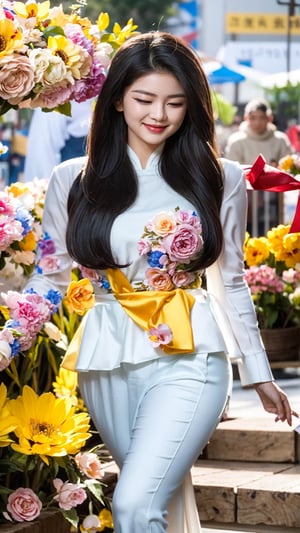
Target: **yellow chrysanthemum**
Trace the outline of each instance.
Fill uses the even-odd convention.
[[[28,0],[25,4],[17,1],[13,3],[14,10],[20,17],[28,19],[34,17],[38,20],[44,20],[48,17],[50,8],[50,0],[47,0],[41,3],[38,3],[33,0]]]
[[[252,266],[256,266],[261,264],[269,257],[270,253],[268,246],[268,240],[264,237],[259,237],[257,238],[248,238],[245,243],[244,248],[244,255],[246,264],[250,267]]]
[[[78,402],[77,393],[78,380],[77,373],[60,367],[59,373],[56,377],[56,381],[52,383],[54,394],[59,398],[69,398],[71,401],[73,406],[77,406]]]
[[[23,389],[23,394],[14,400],[10,400],[7,405],[11,415],[16,417],[18,421],[18,426],[14,431],[16,436],[19,440],[17,444],[12,444],[12,448],[22,454],[29,455],[39,455],[44,462],[48,464],[48,457],[55,457],[64,456],[78,453],[89,437],[90,417],[85,413],[75,413],[75,409],[72,405],[70,400],[63,398],[56,398],[54,394],[50,392],[41,394],[39,397],[32,388],[26,385]]]
[[[80,47],[73,43],[72,39],[69,39],[62,35],[55,36],[50,36],[48,40],[48,49],[52,50],[53,54],[59,56],[63,60],[67,67],[71,70],[72,74],[76,79],[80,79],[80,67],[82,63],[82,59],[80,51]]]
[[[16,28],[13,22],[6,18],[2,18],[4,19],[0,19],[0,57],[6,55],[23,46],[22,40],[22,36],[20,30]]]
[[[290,228],[290,225],[279,224],[278,226],[274,227],[270,230],[267,233],[268,245],[270,250],[274,255],[276,261],[285,261],[287,256],[284,246],[283,242],[285,237],[288,233]]]
[[[21,250],[26,251],[31,251],[35,250],[36,246],[36,240],[33,231],[29,231],[23,239],[19,243]]]
[[[7,395],[7,391],[6,386],[2,383],[0,386],[0,447],[4,447],[9,445],[12,441],[9,435],[11,433],[16,429],[17,425],[17,420],[10,413],[7,407],[7,401],[8,403]]]

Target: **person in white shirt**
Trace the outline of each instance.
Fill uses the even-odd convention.
[[[73,159],[56,166],[51,177],[44,207],[43,228],[52,243],[50,270],[44,271],[41,264],[26,286],[44,294],[50,287],[65,291],[69,284],[74,260],[93,285],[96,303],[85,315],[67,351],[63,366],[78,372],[81,394],[97,429],[120,468],[120,475],[113,496],[112,507],[115,533],[197,533],[201,531],[189,471],[210,438],[220,420],[231,389],[232,371],[229,354],[237,360],[242,384],[256,388],[264,409],[291,426],[293,411],[286,395],[274,381],[266,353],[260,337],[254,308],[244,276],[243,249],[246,225],[247,201],[245,177],[239,163],[218,158],[215,143],[214,119],[208,84],[197,55],[183,40],[168,33],[152,32],[129,38],[115,54],[93,114],[87,157]],[[206,288],[199,282],[205,271]]]
[[[87,136],[90,128],[91,116],[94,104],[94,100],[88,100],[80,103],[72,102],[72,116],[67,116],[58,112],[45,112],[38,108],[34,110],[29,128],[25,161],[24,166],[23,181],[27,182],[37,178],[42,179],[49,178],[54,167],[61,162],[72,158],[84,155],[86,151]]]

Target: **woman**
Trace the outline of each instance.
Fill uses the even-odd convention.
[[[181,40],[169,34],[155,32],[130,38],[115,55],[94,112],[89,142],[87,160],[78,159],[63,163],[54,169],[47,195],[43,221],[45,230],[55,243],[58,269],[32,278],[31,285],[36,289],[55,284],[59,289],[67,286],[73,259],[80,264],[83,276],[89,276],[94,285],[97,304],[85,317],[64,362],[64,367],[78,370],[81,393],[95,424],[121,470],[113,501],[115,533],[198,532],[200,528],[189,475],[190,468],[203,449],[219,422],[231,388],[230,354],[238,361],[242,383],[256,388],[265,409],[290,425],[293,412],[285,394],[274,382],[257,327],[255,314],[243,272],[243,245],[247,211],[245,181],[240,167],[235,163],[218,159],[215,147],[214,124],[209,88],[196,54]],[[205,271],[208,292],[200,287],[200,277]]]

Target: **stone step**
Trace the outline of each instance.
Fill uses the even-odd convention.
[[[206,459],[213,460],[233,461],[234,460],[241,461],[287,463],[295,463],[299,462],[300,454],[300,435],[287,425],[280,422],[276,423],[271,416],[270,418],[243,418],[229,419],[219,424],[203,454]]]
[[[193,468],[192,473],[195,494],[201,522],[212,522],[218,524],[233,524],[243,526],[262,525],[286,528],[300,528],[300,465],[295,465],[288,463],[255,463],[251,462],[199,460]]]

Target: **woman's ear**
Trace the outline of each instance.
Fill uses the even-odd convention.
[[[115,107],[116,111],[121,112],[123,111],[123,102],[121,98],[117,100],[116,99],[114,106],[115,104]]]

